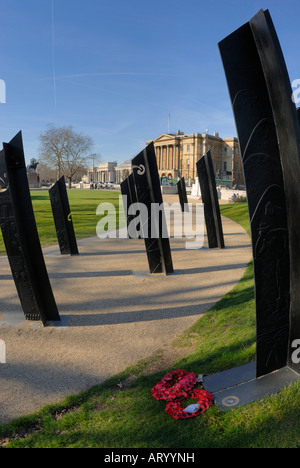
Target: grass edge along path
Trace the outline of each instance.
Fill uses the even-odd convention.
[[[256,332],[253,272],[252,262],[240,282],[192,327],[183,333],[173,346],[184,347],[193,345],[194,352],[176,362],[171,368],[158,372],[151,372],[161,357],[160,350],[149,358],[128,369],[100,385],[78,395],[71,396],[59,404],[45,407],[37,413],[14,421],[7,425],[0,425],[0,440],[8,448],[153,448],[183,449],[188,448],[245,448],[250,447],[273,448],[300,448],[300,383],[285,389],[281,393],[252,404],[223,413],[215,405],[202,415],[194,419],[177,421],[165,414],[165,403],[155,401],[151,394],[151,388],[170,370],[180,368],[207,375],[251,362],[255,359]],[[244,222],[247,216],[247,206],[225,206],[221,207],[222,213],[234,220]]]

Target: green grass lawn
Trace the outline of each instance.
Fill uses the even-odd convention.
[[[250,225],[249,220],[248,207],[247,203],[237,203],[235,204],[221,205],[220,207],[222,215],[232,219],[237,222],[248,232],[248,233],[250,237]]]
[[[84,238],[91,237],[96,235],[96,226],[100,219],[96,214],[97,206],[101,203],[111,203],[115,206],[117,215],[119,214],[119,197],[120,193],[108,191],[88,190],[69,190],[68,194],[72,216],[76,237],[78,240]],[[58,243],[55,228],[48,190],[31,191],[31,196],[40,239],[42,246],[44,247]],[[0,254],[5,254],[5,249],[1,232],[0,233]],[[123,211],[121,206],[121,213]]]
[[[61,403],[46,407],[36,414],[17,420],[6,426],[0,426],[0,438],[10,438],[7,448],[57,448],[162,448],[167,449],[222,448],[271,447],[300,448],[300,400],[299,395],[300,383],[290,387],[278,394],[255,403],[223,413],[218,407],[214,406],[201,416],[194,419],[176,421],[165,414],[165,403],[155,401],[151,394],[151,389],[162,377],[168,371],[179,367],[196,373],[211,374],[250,362],[255,359],[256,333],[253,268],[250,263],[244,276],[238,285],[177,340],[173,343],[173,347],[184,347],[193,345],[194,351],[174,364],[171,368],[158,373],[151,370],[162,354],[159,351],[148,359],[82,394],[71,396]],[[246,204],[221,206],[222,213],[242,224],[250,231]]]

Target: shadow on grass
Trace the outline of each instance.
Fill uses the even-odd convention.
[[[64,448],[119,448],[183,449],[204,448],[230,448],[263,447],[267,448],[292,447],[296,448],[300,446],[299,433],[300,414],[299,399],[297,404],[297,395],[299,391],[299,384],[284,390],[281,394],[269,397],[259,402],[224,413],[217,407],[212,407],[202,415],[192,419],[176,421],[165,414],[165,402],[154,400],[151,394],[151,387],[156,383],[155,376],[144,378],[144,386],[141,380],[137,389],[123,392],[106,394],[106,400],[94,398],[89,404],[85,404],[78,410],[56,421],[52,418],[44,418],[43,429],[23,440],[12,442],[12,447],[43,448],[59,447]]]
[[[213,407],[197,418],[184,421],[176,421],[165,414],[165,403],[155,401],[151,394],[151,389],[167,371],[180,367],[208,375],[251,362],[254,356],[256,339],[253,276],[253,267],[250,265],[240,283],[205,315],[196,325],[186,332],[186,337],[197,336],[197,351],[175,363],[172,367],[161,372],[151,373],[147,362],[141,363],[106,381],[103,385],[95,387],[84,393],[70,397],[59,405],[48,407],[33,417],[27,418],[27,428],[41,423],[40,429],[24,441],[16,441],[15,445],[22,447],[56,447],[149,448],[154,449],[163,447],[171,449],[196,448],[300,447],[300,412],[299,395],[300,383],[281,392],[281,393],[252,404],[223,413],[218,407]],[[13,431],[25,426],[26,421],[22,420],[9,427]],[[132,382],[130,387],[121,391],[117,385],[128,380]],[[74,413],[56,419],[58,412],[75,409]],[[5,429],[0,427],[0,435],[5,434]],[[246,217],[246,211],[242,212]]]
[[[40,425],[39,430],[24,440],[12,442],[12,446],[21,447],[45,447],[124,448],[167,448],[172,449],[197,448],[300,447],[299,435],[300,429],[299,383],[280,393],[256,403],[223,413],[216,405],[199,417],[184,421],[176,421],[165,414],[165,403],[154,400],[150,390],[168,371],[180,367],[192,372],[200,372],[207,375],[251,362],[255,351],[255,327],[249,327],[245,334],[236,338],[232,343],[225,344],[224,327],[210,334],[208,324],[213,315],[218,316],[219,303],[197,323],[203,327],[202,334],[208,346],[205,350],[200,347],[196,352],[182,359],[163,372],[150,373],[146,375],[141,375],[147,368],[146,360],[86,392],[69,398],[60,405],[53,405],[43,410],[35,419],[35,423]],[[229,308],[230,294],[235,296],[235,305],[237,306],[253,300],[253,287],[249,286],[241,290],[240,285],[222,300],[223,304]],[[251,281],[251,275],[247,272],[241,283],[247,286],[247,281]],[[62,417],[58,416],[62,408],[66,415]],[[118,388],[121,381],[124,385],[124,391]],[[131,383],[128,388],[125,383],[128,378]],[[66,408],[71,408],[71,413],[66,412]]]
[[[116,421],[111,422],[112,427],[106,427],[97,431],[91,430],[76,430],[71,434],[62,434],[58,435],[54,446],[62,447],[69,446],[81,447],[144,448],[190,449],[199,448],[245,448],[250,447],[263,448],[292,446],[299,447],[299,441],[295,432],[292,441],[285,433],[283,429],[290,426],[290,418],[295,419],[300,413],[298,408],[296,415],[290,410],[278,417],[271,413],[263,418],[254,425],[245,426],[242,419],[245,415],[242,411],[228,416],[218,414],[218,424],[207,413],[195,419],[180,421],[171,420],[164,412],[164,406],[160,404],[157,411],[146,411],[142,414],[138,412],[135,416],[135,422],[129,425],[121,420],[117,426]],[[45,446],[51,446],[51,438],[47,439],[46,433]],[[255,420],[252,414],[248,414],[250,421]],[[209,410],[210,414],[214,411]]]
[[[221,299],[218,303],[214,308],[214,310],[220,310],[226,308],[230,308],[244,304],[254,300],[255,299],[254,294],[254,290],[253,286],[249,286],[246,288],[244,288],[242,292],[238,291],[234,291],[230,292],[226,298],[227,299]]]

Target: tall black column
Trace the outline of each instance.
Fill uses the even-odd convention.
[[[179,199],[181,207],[182,212],[189,211],[187,194],[185,180],[183,176],[178,182],[177,184]]]
[[[225,39],[219,45],[226,75],[239,138],[246,185],[252,236],[255,280],[257,327],[257,353],[256,366],[257,378],[282,368],[288,364],[300,374],[300,366],[291,361],[293,340],[300,337],[300,231],[299,227],[300,211],[300,170],[299,166],[300,130],[295,106],[291,101],[292,91],[286,67],[275,30],[268,12],[260,11],[252,20]]]
[[[129,210],[131,206],[137,202],[136,189],[134,181],[134,177],[132,173],[121,183],[121,192],[123,197],[125,197],[124,202],[124,210],[126,214],[127,228],[129,227],[131,222],[134,218],[134,216],[129,214]],[[129,237],[132,238],[138,238],[139,236],[138,234],[134,237],[131,236],[132,233],[128,233]]]
[[[204,205],[204,213],[208,239],[209,248],[218,248],[223,249],[225,247],[222,223],[219,204],[214,172],[211,155],[210,151],[202,157],[197,163],[197,170],[201,191],[202,201]]]
[[[71,213],[68,197],[64,176],[49,190],[49,193],[56,230],[58,240],[60,249],[62,255],[78,255],[79,253],[74,228]]]
[[[154,226],[155,234],[152,229],[153,225],[153,220],[151,217],[153,203],[161,207],[163,202],[154,146],[152,142],[151,144],[132,160],[133,174],[137,197],[137,202],[145,205],[148,211],[148,219],[144,221],[146,224],[142,228],[147,226],[145,239],[145,243],[149,267],[151,273],[163,273],[168,274],[173,273],[173,266],[169,238],[163,234],[166,233],[166,222],[163,209],[161,213],[159,225]]]
[[[257,329],[256,352],[256,362],[239,367],[204,378],[204,387],[214,395],[215,402],[224,410],[259,400],[268,395],[274,394],[300,380],[299,352],[300,318],[299,288],[300,252],[299,206],[300,194],[300,129],[296,109],[292,101],[292,91],[281,49],[269,12],[260,11],[252,20],[222,41],[219,45],[226,75],[239,137],[247,194],[253,249]]]
[[[251,27],[261,62],[270,98],[276,129],[282,168],[287,207],[287,214],[289,234],[290,266],[290,321],[289,328],[290,332],[288,350],[288,365],[300,374],[300,363],[296,364],[292,359],[293,350],[292,345],[294,341],[300,339],[300,231],[299,227],[300,211],[300,130],[299,121],[295,105],[291,98],[292,92],[291,83],[280,44],[269,11],[260,11],[250,22]]]
[[[38,234],[28,183],[21,131],[9,144],[3,143],[4,150],[0,152],[0,182],[2,189],[0,196],[0,218],[1,228],[9,262],[17,290],[26,320],[42,321],[44,325],[49,321],[60,321],[59,315],[46,268]]]

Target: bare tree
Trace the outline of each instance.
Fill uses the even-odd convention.
[[[42,184],[45,183],[51,183],[57,179],[57,173],[55,169],[51,169],[51,167],[47,164],[43,162],[39,162],[39,165],[37,169],[37,173],[39,174],[40,180]]]
[[[73,182],[78,183],[82,180],[82,177],[86,175],[88,171],[88,165],[82,166],[84,165],[80,166],[76,172],[73,177]]]
[[[75,132],[71,126],[58,128],[51,125],[44,133],[40,135],[40,149],[39,147],[40,160],[46,163],[52,168],[56,168],[58,180],[63,175],[68,179],[70,189],[73,178],[79,170],[81,168],[87,166],[94,143],[91,137]]]

